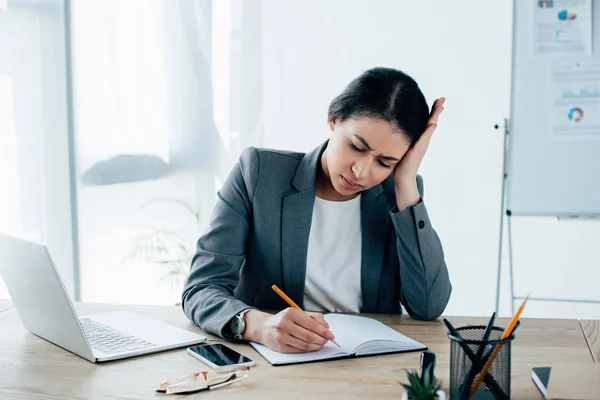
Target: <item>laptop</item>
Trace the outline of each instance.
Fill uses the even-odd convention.
[[[164,323],[133,312],[121,311],[97,314],[80,318],[75,310],[58,272],[55,267],[46,246],[0,234],[0,273],[25,328],[32,333],[85,359],[95,363],[126,358],[193,345],[206,341],[206,337]]]

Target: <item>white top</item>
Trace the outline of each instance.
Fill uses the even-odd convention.
[[[304,295],[304,306],[307,311],[350,312],[359,312],[362,305],[361,278],[361,254],[362,248],[360,202],[361,195],[351,200],[341,202],[329,201],[315,197],[307,254],[307,265]]]

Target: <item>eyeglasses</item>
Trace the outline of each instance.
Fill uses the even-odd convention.
[[[155,389],[157,393],[172,394],[191,394],[223,387],[248,378],[249,367],[238,367],[230,369],[207,371],[200,371],[167,381],[161,384],[159,389]]]

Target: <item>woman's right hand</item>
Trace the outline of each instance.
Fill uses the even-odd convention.
[[[256,310],[252,310],[245,314],[246,326],[243,336],[245,340],[254,341],[262,344],[275,351],[283,353],[300,353],[320,350],[328,341],[334,339],[334,335],[329,330],[329,326],[321,313],[305,313],[301,310],[289,307],[274,315]]]

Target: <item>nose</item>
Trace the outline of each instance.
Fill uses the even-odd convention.
[[[357,160],[352,166],[352,171],[354,174],[354,179],[355,177],[357,183],[362,183],[368,176],[369,166],[370,162],[367,160],[362,159],[364,160]]]

